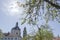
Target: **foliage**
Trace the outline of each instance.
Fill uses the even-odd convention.
[[[36,35],[30,36],[32,35],[28,35],[24,38],[22,39],[27,40],[53,40],[53,35],[52,30],[49,25],[45,24],[46,25],[41,25],[39,29],[38,27],[38,32],[37,30]]]
[[[45,20],[47,24],[50,20],[55,21],[56,21],[60,22],[60,7],[57,1],[55,0],[25,0],[26,2],[27,3],[23,4],[22,5],[24,9],[24,13],[22,14],[25,14],[25,17],[21,18],[23,19],[22,24],[26,23],[26,22],[31,25],[37,25],[40,20]],[[51,28],[50,30],[48,25],[41,25],[40,29],[39,27],[38,29],[40,30],[36,33],[37,34],[32,37],[33,39],[34,40],[52,40],[53,36],[53,34]],[[20,4],[19,6],[21,7]]]
[[[52,40],[53,38],[53,34],[51,30],[48,25],[41,25],[41,27],[39,29],[37,34],[36,35],[36,40]]]
[[[27,32],[26,27],[24,27],[23,36],[24,37],[28,36],[27,35]]]
[[[0,38],[2,38],[3,37],[2,30],[0,30]]]
[[[36,25],[39,21],[41,19],[46,21],[46,23],[49,23],[47,22],[51,20],[55,20],[59,22],[60,22],[60,9],[57,8],[60,8],[60,6],[59,6],[57,1],[55,0],[25,0],[26,2],[27,3],[23,4],[22,5],[25,10],[24,9],[24,14],[26,14],[26,15],[23,19],[22,17],[23,21],[22,23],[23,25],[26,21],[28,24]],[[20,6],[20,5],[19,4],[19,6]]]

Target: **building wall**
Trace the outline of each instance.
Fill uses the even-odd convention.
[[[20,36],[21,32],[20,34],[20,30],[12,30],[11,32],[12,34]]]
[[[1,40],[23,40],[21,38],[17,37],[3,37],[5,38],[1,38]]]

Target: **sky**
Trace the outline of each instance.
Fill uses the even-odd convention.
[[[20,29],[21,27],[21,36],[23,32],[23,28],[26,27],[27,27],[28,34],[29,33],[31,33],[31,31],[33,28],[26,24],[22,25],[21,24],[21,19],[20,21],[21,17],[24,17],[21,15],[23,12],[23,8],[21,6],[21,8],[18,6],[17,6],[16,2],[20,0],[0,0],[0,29],[5,33],[6,31],[6,33],[11,31],[11,30],[15,25],[17,21],[19,24]],[[52,30],[55,36],[56,36],[60,35],[60,31],[59,33],[60,29],[60,23],[59,23],[55,21],[51,21],[48,23],[52,28],[54,30]],[[39,24],[43,24],[42,19]],[[24,3],[23,0],[20,1]],[[36,29],[36,28],[35,27],[35,29]]]

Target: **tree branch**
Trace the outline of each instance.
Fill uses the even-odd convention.
[[[56,4],[55,4],[48,0],[44,0],[44,1],[49,3],[50,4],[54,7],[58,9],[60,9],[60,6]]]

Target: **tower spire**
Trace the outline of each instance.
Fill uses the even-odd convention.
[[[16,22],[16,27],[18,27],[18,22]]]

